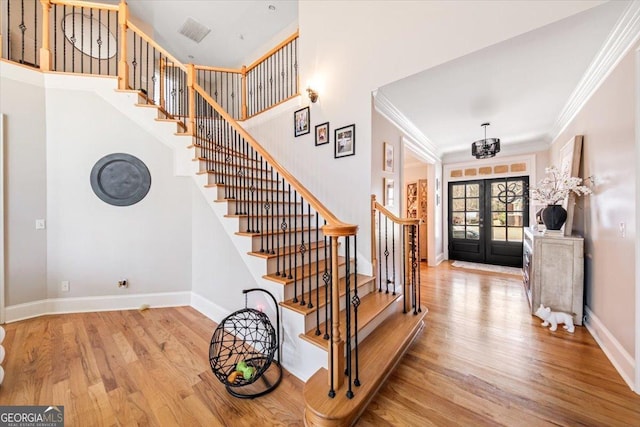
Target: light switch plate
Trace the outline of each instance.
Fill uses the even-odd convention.
[[[46,228],[46,224],[44,219],[36,219],[35,222],[35,229],[40,230],[40,229],[44,229]]]

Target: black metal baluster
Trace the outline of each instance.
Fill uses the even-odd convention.
[[[255,213],[254,226],[254,233],[260,233],[260,218],[262,214],[261,203],[261,197],[257,183],[261,172],[258,168],[258,158],[259,154],[254,150],[252,148],[252,158],[250,159],[253,173],[252,174],[253,179],[251,184],[252,198],[252,202],[254,206]]]
[[[297,44],[298,39],[295,39],[294,42],[294,56],[295,60],[294,67],[294,72],[295,74],[293,83],[294,89],[294,93],[298,93],[299,92],[298,83],[298,65]]]
[[[308,219],[307,217],[308,225],[307,227],[308,233],[309,255],[308,260],[308,279],[309,301],[307,307],[309,309],[313,308],[313,304],[311,296],[312,284],[312,267],[311,256],[312,242],[311,237],[312,239],[311,228],[311,207],[309,203],[307,203],[307,211]],[[304,226],[304,217],[302,217],[302,222]],[[304,209],[303,209],[301,214],[304,214]],[[304,206],[302,204],[302,209]]]
[[[25,63],[24,59],[25,45],[25,32],[27,27],[26,26],[24,22],[24,0],[21,0],[21,22],[19,26],[19,28],[21,31],[21,56],[20,63],[24,64]]]
[[[315,240],[316,250],[315,248],[316,256],[316,288],[315,286],[316,294],[316,328],[315,335],[318,336],[321,334],[320,325],[320,295],[319,297],[320,289],[320,246],[321,246],[319,238],[319,216],[316,210],[315,215],[315,226],[316,236]],[[326,262],[326,258],[324,261]]]
[[[283,238],[282,247],[283,267],[281,275],[283,278],[288,276],[286,272],[286,263],[287,255],[286,251],[287,245],[287,236],[289,239],[289,245],[291,244],[290,235],[288,236],[288,226],[287,219],[288,221],[287,210],[290,216],[291,209],[290,204],[290,185],[289,188],[289,192],[286,191],[286,185],[284,178],[282,180],[283,191],[282,206],[282,221],[281,226]],[[298,302],[297,296],[294,291],[293,303]],[[285,205],[285,196],[288,198],[289,203]]]
[[[271,250],[270,252],[272,255],[275,254],[275,231],[276,233],[274,218],[277,222],[277,217],[272,214],[271,219]],[[273,189],[274,185],[273,178],[273,167],[270,167],[270,172],[268,176],[269,182],[269,189]],[[275,195],[275,200],[276,198],[275,204],[277,207],[278,194],[279,190],[276,184]],[[273,193],[271,193],[272,206],[273,204]]]
[[[38,27],[38,11],[42,9],[36,3],[35,7],[34,20],[34,54],[34,65],[39,68],[39,54],[37,44],[39,28]]]
[[[268,169],[265,169],[266,165],[261,155],[260,158],[260,191],[263,195],[263,201],[264,215],[260,225],[266,242],[265,247],[265,251],[267,254],[271,253],[272,249],[270,245],[269,234],[271,230],[270,227],[272,219],[271,209],[272,205],[272,198],[273,194],[272,189],[264,182],[268,177]]]
[[[90,31],[89,44],[90,46],[89,51],[90,49],[89,60],[90,74],[93,74],[93,58],[94,60],[93,53],[93,10],[94,9],[90,8]],[[100,62],[100,59],[98,59],[98,62]]]
[[[111,11],[107,11],[107,25],[108,31],[111,31],[111,24],[110,26],[111,18]],[[110,55],[110,42],[111,36],[110,38],[107,32],[107,55]],[[107,61],[107,75],[110,75],[110,67],[111,59],[110,57]],[[117,47],[117,43],[118,31],[115,31],[116,45]],[[116,62],[117,64],[117,59],[119,48],[116,48]],[[117,11],[116,14],[117,16]],[[117,23],[117,18],[116,21]]]
[[[80,24],[80,33],[81,31],[80,38],[80,51],[84,53],[84,20],[85,22],[84,15],[84,7],[81,7],[80,10],[81,21]],[[81,73],[84,73],[84,57],[81,55],[79,55]]]
[[[54,39],[53,48],[54,49],[53,53],[54,71],[58,71],[57,64],[57,35],[58,31],[57,22],[57,15],[58,5],[56,4],[54,5],[53,6],[53,17],[54,15],[53,24],[53,28],[54,30],[53,35]],[[10,1],[7,2],[10,3]]]
[[[302,294],[300,303],[301,307],[306,305],[305,296],[305,256],[307,249],[305,241],[305,236],[304,207],[304,200],[301,196],[301,227],[300,231],[301,237],[301,245],[298,249],[301,255],[301,292]],[[294,207],[296,218],[296,223],[297,221],[297,204]],[[297,269],[297,253],[295,257],[296,263],[296,271]],[[309,298],[310,296],[310,288],[309,290]],[[296,203],[297,201],[297,196],[296,198]],[[297,223],[296,225],[297,230]]]
[[[133,71],[133,83],[132,81],[133,86],[132,86],[135,91],[136,87],[136,76],[137,62],[136,41],[138,36],[136,32],[133,32],[133,57],[132,61]]]
[[[381,229],[382,223],[382,215],[380,211],[378,211],[378,266],[379,270],[378,279],[378,287],[379,285],[378,291],[381,292],[382,290],[382,248],[382,233]]]
[[[66,40],[66,34],[63,34],[62,40],[63,48],[63,71],[67,72],[66,52],[66,48],[67,44],[65,38]],[[66,5],[63,5],[63,19],[67,16],[66,11]]]
[[[354,295],[351,301],[354,309],[354,343],[355,347],[354,351],[355,363],[355,378],[353,382],[356,387],[361,385],[359,378],[359,354],[358,347],[359,349],[358,334],[358,308],[361,302],[358,296],[358,288],[357,277],[358,273],[357,262],[357,236],[355,235],[353,236],[354,244],[354,275],[353,273],[354,281]]]
[[[323,279],[325,286],[325,332],[323,338],[328,341],[330,337],[329,331],[331,327],[330,316],[330,310],[329,310],[331,295],[330,291],[332,276],[332,253],[331,248],[328,244],[328,241],[331,242],[331,238],[328,239],[327,237],[323,235],[324,244],[324,248],[325,270],[323,274]],[[326,225],[326,220],[325,220],[323,225]]]
[[[150,100],[149,83],[150,78],[149,75],[149,43],[145,41],[146,49],[146,81],[145,86],[147,98],[147,102],[148,104]]]
[[[406,225],[402,225],[402,252],[403,254],[401,259],[403,265],[402,269],[403,275],[403,313],[407,313],[406,306],[407,297],[406,286],[407,275],[406,274],[406,262],[407,258],[406,249],[406,236],[407,232]]]
[[[388,238],[388,223],[389,219],[385,216],[385,253],[384,251],[385,259],[385,276],[386,274],[385,283],[385,293],[388,294],[389,292],[389,285],[390,281],[389,276],[389,261]]]
[[[420,268],[417,269],[417,296],[418,312],[422,312],[421,307],[421,281]],[[418,267],[419,267],[422,259],[421,257],[420,248],[420,234],[419,229],[420,225],[418,225],[418,229],[417,233],[418,243],[417,245],[418,249],[418,256],[417,263]]]
[[[75,6],[72,6],[72,37],[70,41],[71,41],[72,46],[71,50],[72,54],[71,62],[72,68],[72,72],[75,72],[75,45],[76,41],[75,30]]]
[[[288,243],[290,247],[293,239],[293,242],[292,250],[285,246],[285,248],[288,252],[289,267],[289,271],[288,278],[292,279],[293,277],[291,273],[292,267],[292,253],[297,245],[297,236],[294,232],[293,237],[294,237],[292,240],[292,234],[291,234],[294,229],[291,225],[291,218],[292,220],[291,211],[291,205],[292,207],[291,198],[291,185],[287,183],[288,192],[287,190],[288,196],[288,213],[289,235]],[[297,281],[294,285],[294,289],[297,285]],[[297,292],[293,292],[296,294],[297,298]]]
[[[102,65],[101,47],[103,42],[101,37],[102,35],[102,9],[98,9],[98,37],[96,41],[98,45],[98,74],[101,75],[101,63]],[[109,38],[108,33],[107,34],[107,38]],[[109,11],[107,11],[107,14],[109,14]]]
[[[411,285],[413,292],[413,314],[416,315],[418,314],[418,290],[416,287],[416,281],[417,283],[416,275],[417,261],[416,257],[417,251],[417,227],[414,223],[411,227],[411,230],[413,234],[413,238],[411,239],[411,243],[413,246],[411,252]]]
[[[11,33],[10,29],[11,17],[10,19],[11,13],[10,14],[11,8],[11,1],[9,0],[7,2],[7,56],[8,54],[7,59],[11,60],[12,59],[11,44]]]
[[[393,289],[392,295],[396,296],[396,282],[397,284],[396,275],[396,260],[395,239],[395,231],[396,227],[395,223],[392,223],[392,282],[393,286],[392,291]]]
[[[279,221],[280,215],[280,205],[279,176],[279,172],[276,172],[276,181],[275,185],[276,189],[276,199],[275,204],[276,214],[275,216],[276,224],[280,225]],[[275,246],[276,262],[276,275],[280,276],[283,269],[284,271],[284,265],[282,270],[280,269],[281,258],[281,250],[280,237],[278,233],[277,243],[278,242]],[[274,236],[278,231],[274,226],[273,230]],[[284,203],[284,191],[282,191],[282,200]],[[273,174],[273,167],[272,172]]]
[[[345,396],[350,399],[354,396],[352,388],[352,351],[351,336],[352,332],[351,315],[351,297],[350,254],[351,254],[350,247],[350,236],[345,236],[345,256],[346,260],[345,271],[345,312],[346,330],[345,334],[346,348],[346,374],[348,378],[348,389]]]

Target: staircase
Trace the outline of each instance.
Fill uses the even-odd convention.
[[[275,70],[275,77],[298,71],[293,60],[291,70],[282,71],[272,64],[268,53],[261,62],[243,68],[233,81],[242,83],[242,104],[237,103],[238,94],[223,92],[222,76],[233,72],[209,68],[201,75],[193,64],[181,64],[129,21],[126,4],[122,1],[119,6],[90,4],[86,8],[102,8],[110,13],[117,13],[121,44],[117,61],[118,93],[110,102],[123,110],[134,109],[130,116],[174,149],[176,172],[193,176],[213,211],[225,228],[259,286],[273,292],[282,308],[284,336],[282,365],[304,380],[305,420],[306,425],[333,426],[353,424],[423,327],[426,311],[420,307],[419,286],[418,221],[396,217],[373,199],[371,206],[372,218],[370,232],[374,276],[358,272],[357,257],[358,226],[342,222],[266,151],[235,119],[258,114],[298,95],[297,78],[286,79],[296,87],[278,91],[285,95],[256,111],[246,106],[261,104],[250,100],[267,84],[258,80],[254,89],[246,87],[252,71]],[[42,43],[39,66],[44,70],[53,70],[47,37]],[[292,51],[287,46],[297,42],[297,33],[271,52]],[[43,14],[48,15],[51,4],[43,0]],[[133,40],[133,52],[127,50],[127,40]],[[399,232],[388,238],[388,227]],[[234,106],[231,114],[220,105]],[[43,28],[44,35],[57,29]]]

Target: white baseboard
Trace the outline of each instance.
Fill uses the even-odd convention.
[[[151,307],[162,307],[189,306],[191,302],[191,292],[174,292],[110,296],[104,296],[69,298],[58,298],[42,300],[23,304],[19,304],[6,307],[5,314],[5,322],[13,322],[44,315],[55,314],[106,311],[138,309],[142,304],[147,304]]]
[[[211,301],[200,295],[193,292],[191,292],[190,306],[206,316],[210,319],[219,324],[224,318],[228,316],[231,312],[219,306]]]
[[[635,366],[636,364],[633,358],[623,347],[597,316],[585,305],[586,322],[585,326],[626,383],[634,391],[639,392],[640,390],[635,390],[634,384]]]

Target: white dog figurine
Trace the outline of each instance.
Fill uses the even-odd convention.
[[[558,324],[564,324],[563,328],[567,330],[569,333],[573,333],[575,329],[572,315],[562,312],[554,312],[548,307],[545,308],[541,303],[540,307],[536,310],[535,315],[545,321],[540,325],[545,326],[551,325],[549,331],[556,331]]]

